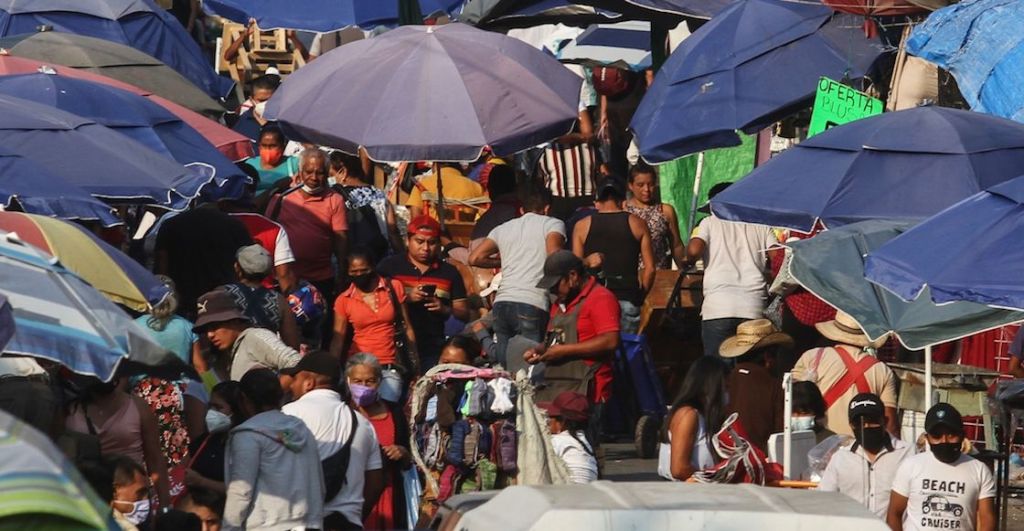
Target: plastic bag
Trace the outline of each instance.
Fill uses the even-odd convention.
[[[827,438],[813,448],[808,453],[808,469],[804,473],[802,479],[816,482],[820,481],[823,473],[831,459],[833,454],[842,447],[852,443],[854,438],[848,435],[841,434],[837,434]]]
[[[408,529],[413,529],[419,517],[420,500],[422,495],[422,486],[416,466],[412,466],[402,472],[402,478],[405,495],[405,508],[407,515]]]

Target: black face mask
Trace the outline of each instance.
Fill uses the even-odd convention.
[[[861,427],[855,435],[856,441],[866,450],[871,453],[876,454],[884,448],[889,438],[885,430],[881,425],[876,427]]]
[[[356,275],[350,277],[351,282],[359,289],[365,292],[372,288],[375,280],[375,273],[364,273],[366,274]]]
[[[943,463],[950,464],[954,462],[960,457],[962,445],[960,442],[947,442],[943,443],[937,443],[935,444],[929,443],[931,451],[936,458]]]

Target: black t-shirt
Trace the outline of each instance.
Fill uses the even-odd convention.
[[[418,286],[428,284],[436,285],[436,295],[449,303],[467,298],[466,288],[461,276],[456,268],[444,262],[437,262],[423,272],[410,262],[407,254],[389,256],[378,265],[377,271],[380,275],[400,281],[405,289],[407,295]],[[447,317],[441,314],[428,311],[422,303],[417,304],[407,301],[409,316],[421,354],[433,354],[445,341],[444,327]]]
[[[217,434],[206,434],[192,441],[190,445],[190,453],[192,461],[190,468],[210,480],[224,482],[226,444],[229,432],[225,431]]]
[[[212,206],[206,206],[175,215],[160,226],[156,242],[158,261],[161,254],[166,252],[167,264],[166,274],[172,278],[177,285],[180,300],[178,314],[194,321],[196,300],[203,294],[221,285],[234,282],[236,278],[234,270],[235,256],[239,248],[254,243],[245,226],[238,220]]]
[[[471,239],[486,238],[494,228],[506,222],[519,217],[519,207],[518,202],[514,198],[510,200],[498,200],[493,202],[488,209],[477,221],[471,233]]]

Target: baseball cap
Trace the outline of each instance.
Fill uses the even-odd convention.
[[[428,237],[440,237],[441,229],[438,221],[427,215],[420,215],[410,221],[408,228],[409,235],[418,234]]]
[[[243,272],[249,275],[266,275],[270,273],[272,266],[272,259],[268,251],[260,245],[256,244],[252,244],[238,249],[236,253],[236,260]]]
[[[624,181],[617,176],[609,175],[602,180],[598,184],[596,196],[599,199],[605,199],[609,195],[613,195],[618,198],[623,199],[626,197],[626,186]]]
[[[502,277],[502,273],[498,272],[492,279],[487,288],[480,291],[479,296],[485,298],[494,293],[500,288]]]
[[[884,418],[884,406],[878,396],[872,393],[859,393],[850,402],[848,409],[848,417],[851,424],[862,417],[881,422]]]
[[[217,289],[201,295],[197,301],[197,319],[193,328],[193,332],[199,332],[209,324],[225,322],[233,320],[250,320],[239,308],[233,296],[222,289]]]
[[[305,355],[295,366],[280,370],[282,374],[293,376],[304,371],[313,373],[329,377],[333,383],[337,383],[340,377],[340,362],[329,353],[325,351],[316,351]]]
[[[717,195],[728,188],[733,183],[727,182],[721,182],[714,185],[708,192],[708,201],[701,205],[697,210],[702,213],[711,213],[711,200]]]
[[[925,422],[925,431],[932,436],[937,435],[940,428],[945,428],[954,433],[963,433],[964,430],[962,416],[956,408],[947,403],[937,403],[929,409],[926,415]]]
[[[571,391],[563,391],[556,396],[551,402],[538,402],[536,405],[547,412],[550,417],[561,417],[567,420],[576,421],[584,421],[588,418],[589,404],[586,397],[582,394]]]
[[[544,275],[537,285],[537,287],[545,290],[549,290],[553,287],[572,270],[582,269],[582,261],[570,251],[566,250],[560,250],[548,256],[545,260],[543,270]]]

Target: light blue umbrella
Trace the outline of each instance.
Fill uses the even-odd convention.
[[[0,293],[6,297],[13,311],[15,326],[14,336],[4,349],[4,354],[36,357],[58,362],[75,372],[108,381],[113,377],[119,365],[125,362],[127,371],[176,377],[189,370],[177,356],[153,341],[147,331],[143,329],[126,313],[77,276],[58,264],[57,260],[18,239],[15,233],[0,232]]]
[[[973,110],[1024,122],[1024,2],[1017,0],[977,0],[957,4],[935,11],[921,24],[916,27],[906,43],[906,52],[936,64],[952,73],[963,96]]]
[[[1024,246],[1021,236],[1024,231],[1024,175],[1010,180],[968,198],[928,219],[875,251],[868,258],[866,270],[868,279],[878,283],[906,300],[915,300],[924,288],[933,302],[969,301],[1004,308],[1024,309]]]
[[[823,232],[812,238],[788,244],[792,251],[788,272],[807,290],[836,308],[852,316],[872,341],[893,333],[908,349],[917,350],[1023,320],[1024,312],[994,309],[984,305],[966,302],[937,305],[925,296],[909,303],[864,278],[865,257],[911,227],[913,223],[894,221],[872,220],[855,223]]]
[[[603,66],[619,68],[639,72],[650,68],[652,63],[651,48],[651,23],[647,21],[627,21],[618,23],[593,25],[559,51],[558,57],[562,62],[582,64],[586,66]]]

